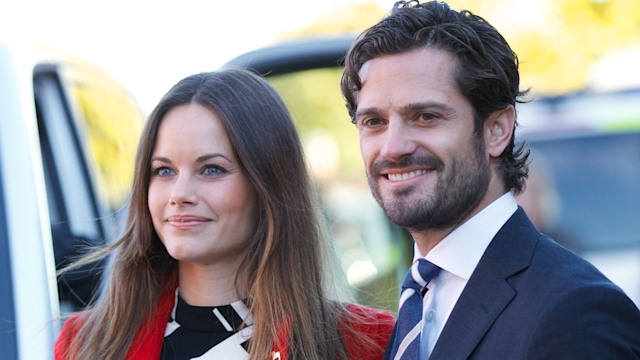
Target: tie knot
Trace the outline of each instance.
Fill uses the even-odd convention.
[[[423,288],[437,275],[440,270],[440,268],[432,263],[422,258],[413,264],[406,276],[403,286],[402,285],[403,290],[409,288],[414,289],[417,293],[421,293]]]

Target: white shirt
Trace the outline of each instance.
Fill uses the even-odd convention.
[[[438,275],[427,284],[428,291],[423,299],[423,326],[420,342],[420,359],[428,359],[455,305],[473,272],[491,241],[500,229],[518,208],[515,198],[511,192],[507,192],[473,217],[454,230],[432,249],[424,258],[442,269]],[[417,246],[414,243],[414,262],[422,256]]]

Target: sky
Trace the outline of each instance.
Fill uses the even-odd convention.
[[[384,9],[390,9],[396,0],[323,0],[314,2],[294,0],[184,0],[180,2],[163,0],[113,0],[104,2],[92,0],[0,0],[0,38],[7,37],[23,41],[49,45],[88,60],[120,80],[135,97],[145,113],[149,113],[165,92],[180,79],[197,72],[215,70],[234,57],[248,51],[277,42],[284,34],[303,29],[322,16],[335,12],[350,4],[372,1],[376,2]],[[496,13],[486,15],[492,24],[507,34],[516,27],[540,28],[546,9],[544,0],[509,0],[496,7]],[[605,89],[610,83],[640,86],[640,77],[630,77],[628,69],[634,69],[640,55],[640,47],[633,56],[623,53],[625,62],[613,59],[613,65],[605,63],[594,71],[601,88]]]
[[[312,2],[292,0],[190,0],[176,1],[122,0],[102,1],[80,0],[0,0],[0,33],[21,40],[49,45],[92,62],[118,79],[134,94],[143,110],[148,113],[170,87],[182,78],[197,72],[215,70],[237,55],[276,42],[281,34],[305,28],[321,15],[335,11],[349,3],[361,2],[366,0],[325,0]],[[375,0],[385,9],[390,8],[395,0]]]

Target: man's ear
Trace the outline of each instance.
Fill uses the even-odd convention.
[[[511,104],[507,108],[493,112],[485,122],[484,136],[486,148],[490,156],[496,158],[502,154],[509,144],[512,139],[515,121],[515,109]]]

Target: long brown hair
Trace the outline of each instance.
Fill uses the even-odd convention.
[[[152,315],[161,295],[177,285],[177,262],[170,257],[154,230],[147,202],[150,176],[150,159],[160,125],[167,112],[177,106],[197,103],[215,112],[223,121],[236,154],[259,197],[258,224],[247,256],[236,279],[249,289],[249,306],[254,320],[255,330],[250,346],[250,359],[267,359],[283,325],[289,325],[288,358],[305,360],[346,359],[346,348],[337,326],[337,315],[344,312],[340,304],[329,300],[324,287],[326,269],[322,266],[327,246],[316,203],[316,196],[304,158],[301,144],[290,115],[280,96],[264,79],[247,71],[229,69],[221,71],[192,75],[180,81],[164,96],[151,114],[142,134],[136,158],[133,188],[125,233],[118,241],[82,260],[87,263],[115,251],[107,286],[104,293],[84,315],[85,319],[70,351],[70,358],[85,359],[123,359],[133,341],[133,335]]]

